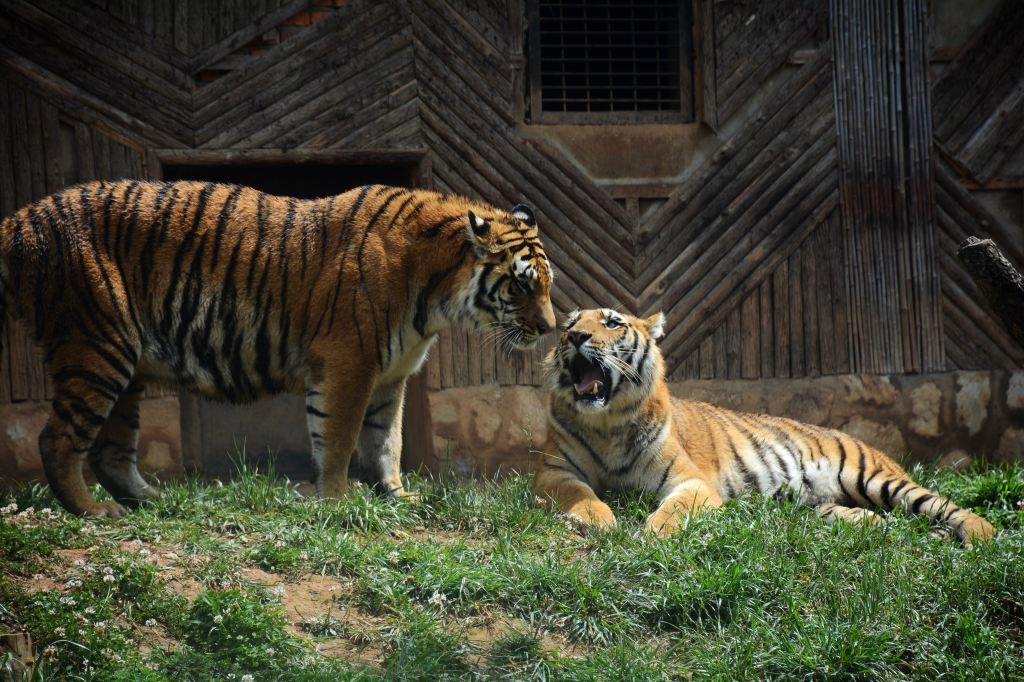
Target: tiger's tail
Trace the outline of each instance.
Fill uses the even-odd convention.
[[[884,509],[890,510],[902,505],[911,513],[923,515],[938,523],[947,525],[955,531],[962,542],[969,544],[975,541],[983,541],[992,538],[996,532],[995,528],[986,520],[971,510],[960,507],[947,498],[915,482],[903,471],[899,475],[887,477],[880,476],[864,486],[864,491],[870,500]]]

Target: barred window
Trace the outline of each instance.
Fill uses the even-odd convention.
[[[530,120],[536,122],[585,123],[681,122],[693,121],[692,48],[692,16],[690,3],[682,0],[530,0],[528,7],[528,46],[530,81]]]

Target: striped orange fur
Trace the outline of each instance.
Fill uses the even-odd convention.
[[[647,518],[647,529],[660,535],[669,535],[687,513],[715,507],[751,488],[767,495],[791,495],[830,519],[877,523],[872,506],[888,511],[900,506],[952,527],[964,542],[989,539],[995,529],[980,516],[915,483],[891,457],[844,433],[778,417],[742,413],[695,401],[672,399],[664,379],[664,362],[655,340],[662,335],[663,315],[642,319],[605,309],[574,312],[567,320],[559,345],[547,358],[550,379],[549,437],[541,457],[534,484],[537,493],[585,526],[608,527],[616,523],[613,512],[596,494],[603,489],[644,489],[659,498],[659,507]]]
[[[87,459],[99,480],[122,504],[156,494],[135,468],[139,398],[144,383],[157,382],[238,403],[285,391],[306,395],[309,430],[321,496],[344,495],[352,454],[373,483],[392,495],[404,494],[399,476],[402,412],[406,378],[420,367],[438,331],[453,325],[494,328],[511,347],[529,347],[555,325],[550,300],[551,271],[531,211],[522,205],[507,211],[461,197],[385,186],[365,186],[337,196],[308,201],[267,195],[251,188],[213,183],[121,181],[85,183],[45,198],[0,221],[0,313],[23,319],[45,353],[55,392],[51,416],[38,441],[45,470],[54,494],[72,512],[101,516],[122,514],[121,504],[95,502],[84,484],[81,464]]]

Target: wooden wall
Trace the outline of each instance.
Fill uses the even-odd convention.
[[[556,145],[525,131],[524,0],[351,0],[219,2],[0,0],[0,208],[3,212],[76,180],[157,174],[155,150],[425,150],[435,187],[509,205],[523,201],[535,206],[556,272],[556,307],[607,305],[639,313],[666,310],[669,329],[664,345],[672,378],[794,377],[845,372],[901,372],[1024,367],[1024,353],[995,322],[951,252],[965,234],[993,235],[1018,259],[1022,256],[1019,236],[988,212],[972,192],[1008,183],[999,170],[1021,154],[1022,31],[1019,3],[1007,2],[937,80],[928,78],[926,0],[780,0],[773,2],[695,0],[699,116],[716,136],[659,205],[642,213],[628,210]],[[445,334],[427,366],[428,385],[539,384],[541,352],[507,357],[475,333]],[[23,336],[14,329],[6,341],[0,401],[41,399],[47,394],[45,379]]]

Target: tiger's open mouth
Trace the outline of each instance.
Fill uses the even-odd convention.
[[[606,402],[610,393],[611,385],[608,375],[601,363],[590,359],[581,353],[577,353],[570,363],[569,368],[570,375],[574,386],[575,400],[579,402],[598,404]]]

